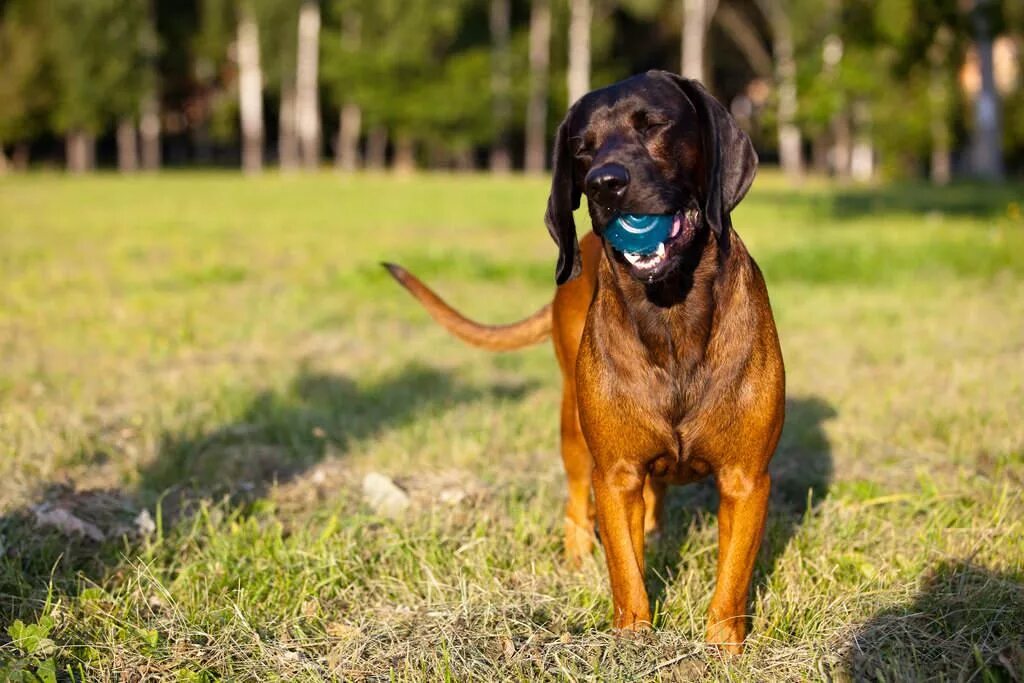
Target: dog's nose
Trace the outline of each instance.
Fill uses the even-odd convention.
[[[613,209],[618,208],[625,194],[630,181],[629,171],[622,165],[615,163],[608,163],[590,170],[585,179],[587,195],[596,201],[602,206]]]

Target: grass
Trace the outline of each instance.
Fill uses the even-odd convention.
[[[563,481],[557,447],[558,379],[550,347],[490,356],[450,340],[376,265],[383,258],[405,264],[473,316],[499,322],[527,315],[551,296],[555,251],[540,222],[547,188],[541,180],[434,175],[411,178],[266,177],[249,181],[226,174],[173,174],[140,178],[28,176],[0,179],[0,632],[0,677],[120,680],[513,679],[718,680],[1021,680],[1024,669],[1024,231],[1018,186],[838,188],[816,182],[795,190],[767,172],[735,214],[735,224],[766,273],[788,368],[788,421],[774,465],[774,500],[750,606],[752,631],[745,656],[730,660],[702,647],[704,614],[714,581],[716,528],[713,486],[680,488],[670,498],[669,530],[649,551],[649,588],[656,603],[657,630],[639,638],[609,635],[611,604],[602,557],[575,571],[560,563]],[[374,514],[363,498],[360,481],[371,470],[393,477],[410,492],[411,510],[395,518]]]

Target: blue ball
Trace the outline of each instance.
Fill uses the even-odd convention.
[[[604,238],[618,251],[646,254],[655,252],[658,246],[668,238],[673,227],[674,215],[642,214],[620,214],[608,224],[603,233]]]

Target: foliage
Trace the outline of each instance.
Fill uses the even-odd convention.
[[[54,0],[47,49],[52,60],[56,97],[52,118],[54,129],[61,133],[75,128],[99,134],[113,118],[136,113],[143,95],[152,87],[152,74],[148,67],[155,54],[155,39],[149,32],[147,0]]]

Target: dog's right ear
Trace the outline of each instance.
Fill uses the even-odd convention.
[[[553,153],[552,183],[545,216],[545,225],[559,249],[559,255],[556,271],[556,284],[561,285],[577,277],[581,271],[581,258],[573,215],[573,211],[579,207],[581,199],[581,190],[576,182],[574,168],[574,157],[569,142],[570,122],[575,108],[573,106],[568,112],[557,130]]]

